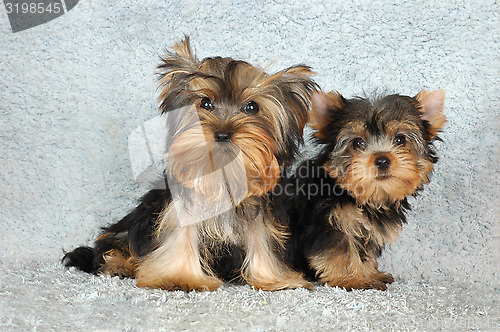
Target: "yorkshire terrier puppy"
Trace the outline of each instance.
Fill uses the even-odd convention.
[[[259,289],[270,290],[312,286],[300,273],[294,271],[286,264],[282,248],[288,235],[284,212],[276,206],[270,193],[283,176],[282,170],[292,162],[302,141],[303,131],[311,104],[311,95],[318,87],[310,78],[312,73],[309,67],[298,65],[272,75],[246,62],[230,58],[214,57],[196,60],[187,38],[176,45],[159,66],[161,93],[159,99],[161,113],[173,114],[173,118],[167,118],[167,136],[166,149],[168,156],[165,172],[166,189],[153,189],[143,197],[137,208],[117,223],[103,229],[103,233],[96,239],[94,247],[79,247],[63,256],[65,266],[73,266],[90,273],[136,278],[137,286],[172,290],[216,290],[224,281],[239,280]]]
[[[297,168],[293,181],[296,190],[290,214],[292,237],[288,247],[288,254],[295,268],[302,271],[313,280],[347,289],[387,289],[387,284],[394,281],[392,275],[378,271],[377,259],[385,245],[393,241],[406,221],[405,211],[410,208],[406,197],[416,194],[428,180],[437,158],[433,144],[445,121],[444,108],[445,90],[438,90],[429,92],[423,90],[415,96],[389,95],[372,100],[365,98],[346,99],[336,92],[314,94],[312,100],[311,124],[316,141],[323,147],[316,157],[303,163]]]

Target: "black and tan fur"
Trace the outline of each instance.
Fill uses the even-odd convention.
[[[183,188],[202,195],[216,204],[225,192],[224,181],[213,169],[220,167],[237,151],[241,151],[245,172],[240,174],[238,169],[226,168],[226,175],[235,181],[245,182],[248,190],[242,202],[232,209],[205,221],[183,226],[173,205],[171,190],[153,190],[144,196],[136,209],[120,221],[105,229],[97,239],[94,247],[81,247],[64,255],[65,266],[75,266],[87,272],[137,278],[137,286],[175,290],[216,290],[224,281],[237,280],[243,281],[259,289],[272,290],[311,286],[300,274],[286,266],[282,253],[288,230],[283,222],[284,217],[269,194],[282,177],[282,171],[295,157],[307,119],[311,95],[318,88],[310,78],[312,74],[308,66],[295,66],[271,75],[243,61],[219,57],[207,58],[200,61],[196,59],[187,39],[177,44],[159,65],[161,93],[159,99],[161,112],[165,113],[185,107],[194,107],[203,131],[191,129],[190,119],[182,119],[180,127],[169,133],[170,140],[166,143],[169,153],[166,174],[177,181]],[[205,143],[210,145],[210,150],[198,148]]]
[[[422,91],[415,96],[390,95],[372,99],[364,98],[346,99],[336,92],[316,93],[313,97],[313,108],[311,114],[311,127],[315,129],[315,137],[322,150],[316,157],[301,164],[297,169],[295,177],[290,181],[294,184],[295,192],[290,212],[293,237],[287,250],[295,267],[304,271],[313,280],[348,289],[362,289],[373,288],[383,290],[387,288],[386,284],[393,282],[393,276],[378,270],[377,259],[385,245],[393,241],[406,221],[405,213],[410,207],[407,201],[408,195],[415,195],[428,180],[437,158],[432,144],[446,119],[443,113],[445,95],[444,90]]]

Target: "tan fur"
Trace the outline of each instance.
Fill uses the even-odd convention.
[[[195,57],[192,51],[190,44],[189,38],[187,35],[184,40],[174,45],[172,48],[179,56],[190,59],[190,60],[195,61]]]
[[[401,228],[402,227],[396,224],[390,226],[386,226],[385,232],[381,232],[379,228],[374,226],[365,216],[362,209],[354,204],[342,206],[338,205],[331,210],[329,217],[330,224],[338,229],[349,237],[359,237],[365,239],[365,244],[372,240],[375,241],[378,245],[383,246],[394,241],[397,237]]]
[[[387,289],[386,283],[394,282],[390,274],[378,271],[378,265],[376,259],[372,257],[369,258],[363,263],[355,250],[352,250],[354,243],[349,243],[350,248],[348,253],[341,253],[334,249],[309,258],[310,265],[316,270],[319,281],[327,284],[332,287],[340,287],[348,290],[357,289],[369,289],[373,288],[383,290]]]
[[[374,288],[384,290],[387,288],[385,283],[394,281],[389,274],[378,271],[378,267],[376,257],[370,256],[362,262],[358,249],[364,246],[370,241],[374,241],[379,245],[383,247],[386,243],[392,242],[396,238],[401,227],[398,225],[394,225],[389,228],[383,233],[365,217],[361,208],[353,204],[342,206],[338,205],[332,208],[329,216],[329,220],[333,227],[337,228],[345,234],[345,238],[334,248],[327,249],[319,254],[309,257],[309,261],[311,266],[317,273],[318,278],[320,282],[324,282],[331,286],[336,286],[348,289],[361,289]],[[357,240],[360,238],[364,240]]]
[[[278,238],[278,241],[282,243],[284,233],[277,229],[269,229],[269,225],[266,225],[264,218],[261,214],[254,224],[249,227],[249,231],[246,238],[246,243],[247,255],[243,264],[242,275],[246,282],[258,289],[271,291],[289,288],[296,288],[301,287],[312,288],[311,284],[303,279],[301,274],[293,271],[284,264],[281,260],[276,257],[271,244],[271,234]]]
[[[170,290],[180,289],[183,290],[198,290],[203,291],[216,289],[223,283],[206,268],[206,262],[202,262],[200,257],[198,245],[198,233],[195,225],[180,227],[176,218],[175,211],[171,205],[162,216],[161,225],[161,231],[157,235],[162,237],[160,247],[139,261],[139,265],[136,273],[137,285],[139,287],[160,288]]]
[[[391,121],[386,125],[385,130],[387,137],[395,137],[398,133],[413,132],[419,132],[420,130],[416,124],[415,123],[407,122],[395,121]]]
[[[433,169],[432,163],[424,159],[417,159],[407,148],[398,148],[385,153],[360,153],[353,156],[349,168],[344,176],[338,179],[343,188],[348,190],[361,204],[367,204],[377,209],[383,207],[387,203],[394,203],[401,200],[415,192],[422,184],[428,182],[428,175]],[[375,159],[382,155],[387,156],[391,161],[391,166],[386,178],[378,179],[378,172],[374,164]],[[327,162],[324,166],[330,175],[338,175],[338,169],[332,169]]]
[[[187,131],[178,136],[170,148],[170,156],[167,167],[170,176],[187,188],[191,189],[200,194],[210,202],[217,202],[226,197],[227,193],[226,182],[229,180],[236,186],[243,188],[247,186],[247,180],[239,174],[245,173],[245,162],[239,159],[231,160],[231,156],[226,153],[219,152],[220,148],[214,141],[213,134],[207,138],[201,128],[194,128]],[[237,146],[234,146],[233,155],[238,155],[240,150]],[[220,170],[224,167],[225,173]],[[231,179],[224,178],[224,176],[228,177]],[[244,158],[244,154],[240,154]],[[225,164],[233,161],[233,163]]]
[[[251,140],[240,142],[239,145],[242,149],[248,183],[249,195],[261,196],[270,191],[277,185],[281,171],[279,165],[271,149],[264,144],[256,144]],[[243,134],[239,133],[235,135],[235,141],[238,141],[238,136]],[[263,143],[269,142],[269,140],[262,139]]]
[[[232,169],[226,165],[222,153],[215,158],[210,148],[218,148],[214,141],[214,130],[207,124],[205,128],[196,127],[179,134],[170,148],[170,153],[173,157],[169,159],[168,169],[170,175],[185,186],[199,192],[215,201],[220,200],[225,192],[225,187],[219,187],[226,182],[218,178],[222,173],[215,173],[213,169],[220,169],[223,165],[230,176],[232,171],[235,176],[231,178],[235,184],[243,180],[248,187],[248,196],[261,196],[273,189],[278,181],[281,170],[275,157],[274,140],[258,126],[238,124],[245,119],[241,119],[234,124],[239,130],[234,134],[233,143],[228,143],[234,146],[235,154],[240,150],[243,163],[239,169]],[[246,174],[246,178],[241,177],[241,173]],[[214,165],[214,161],[220,163],[220,165]]]
[[[115,250],[111,250],[104,254],[104,258],[105,264],[101,268],[99,272],[105,275],[113,276],[126,277],[134,277],[137,264],[136,257],[131,256],[130,252],[126,253],[122,251],[114,249]]]
[[[339,135],[340,136],[354,136],[366,137],[368,136],[368,132],[364,123],[356,121],[347,124],[340,130]]]
[[[317,131],[313,134],[320,139],[326,139],[324,131],[326,128],[326,124],[330,121],[329,112],[333,109],[341,109],[344,105],[342,100],[342,96],[336,91],[332,91],[328,93],[322,92],[317,92],[313,95],[312,100],[312,110],[309,114],[309,126]]]
[[[419,103],[423,119],[428,121],[431,126],[430,131],[433,138],[438,135],[446,121],[446,117],[444,114],[444,110],[445,90],[438,90],[430,91],[422,90],[414,97]]]
[[[345,170],[332,167],[328,161],[324,165],[325,170],[333,177],[337,178],[343,188],[347,190],[362,204],[367,204],[377,209],[385,207],[384,204],[397,202],[412,194],[423,184],[428,182],[428,175],[433,169],[432,162],[426,159],[417,157],[410,148],[410,143],[402,147],[394,147],[389,139],[386,143],[371,142],[368,151],[357,151],[352,148],[348,150],[348,156],[351,160],[349,168]],[[418,132],[419,128],[415,124],[397,121],[392,121],[386,125],[385,132],[390,139],[399,133],[405,133]],[[366,127],[362,122],[352,122],[344,126],[338,134],[342,137],[369,137]],[[374,163],[375,159],[382,156],[388,157],[391,162],[391,166],[383,179],[379,178],[379,173]]]
[[[273,243],[283,246],[287,235],[286,230],[278,227],[264,215],[260,213],[256,218],[248,219],[244,217],[240,217],[232,211],[212,219],[193,225],[180,227],[176,219],[175,212],[171,205],[161,218],[160,227],[156,235],[163,238],[159,247],[149,255],[139,261],[136,275],[138,287],[191,290],[213,290],[222,285],[222,281],[216,278],[209,267],[212,254],[209,249],[211,241],[216,240],[243,246],[247,249],[245,259],[240,275],[251,285],[259,289],[268,290],[277,290],[287,288],[305,287],[310,288],[311,284],[304,280],[301,274],[293,271],[282,262],[276,255],[272,246]],[[200,249],[204,255],[199,255]]]

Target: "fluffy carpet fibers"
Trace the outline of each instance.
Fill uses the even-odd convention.
[[[300,1],[269,1],[256,4],[244,1],[130,1],[112,2],[82,1],[66,14],[41,26],[16,33],[11,32],[4,6],[0,12],[0,330],[107,330],[111,331],[204,330],[296,331],[343,330],[500,330],[499,160],[499,10],[497,1],[331,1],[327,3]],[[413,95],[422,89],[447,89],[446,112],[448,122],[438,147],[440,159],[431,182],[419,196],[411,200],[413,210],[399,240],[387,248],[379,264],[397,278],[387,291],[346,291],[319,285],[312,291],[300,289],[270,293],[232,284],[212,293],[172,292],[136,288],[133,280],[99,277],[60,267],[61,250],[92,242],[100,226],[119,220],[147,189],[134,182],[126,140],[133,130],[157,114],[155,66],[165,47],[179,41],[185,33],[190,35],[198,57],[219,55],[239,58],[275,71],[296,63],[307,63],[317,72],[316,81],[326,90],[338,89],[346,98],[377,90]],[[310,144],[306,145],[304,157],[314,152]]]

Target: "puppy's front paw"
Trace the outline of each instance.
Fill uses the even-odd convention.
[[[173,291],[174,290],[193,291],[191,290],[200,291],[214,291],[224,284],[223,282],[217,278],[206,276],[207,277],[200,278],[178,277],[180,278],[172,277],[166,277],[159,279],[152,280],[142,279],[137,279],[137,286],[139,287],[156,288]]]

